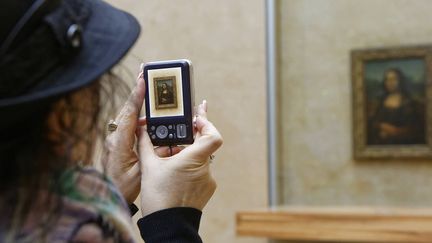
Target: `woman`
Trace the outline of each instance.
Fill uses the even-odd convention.
[[[124,87],[109,71],[126,53],[138,37],[139,25],[132,16],[98,0],[5,0],[0,3],[0,16],[6,16],[2,20],[0,31],[0,211],[0,242],[138,242],[132,231],[130,213],[137,213],[133,203],[140,193],[142,218],[137,223],[145,242],[201,242],[198,232],[201,211],[215,191],[215,183],[209,171],[209,157],[221,146],[222,140],[217,130],[206,118],[207,106],[205,101],[197,107],[195,143],[188,147],[154,148],[146,132],[145,119],[139,117],[144,98],[145,88],[142,72],[138,76],[136,86],[115,120],[114,127],[105,140],[105,151],[102,161],[105,173],[100,173],[89,167],[97,138],[106,131],[106,110],[101,109],[114,105],[115,98]]]
[[[421,115],[422,113],[418,103],[412,99],[407,89],[407,82],[402,72],[399,69],[393,68],[388,70],[384,73],[383,84],[384,94],[376,107],[372,106],[370,107],[371,113],[370,124],[371,129],[368,138],[368,143],[376,145],[417,144],[421,144],[425,143],[424,132],[424,119]]]

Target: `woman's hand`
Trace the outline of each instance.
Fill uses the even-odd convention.
[[[143,79],[141,72],[138,78],[137,85],[133,90],[131,94],[115,120],[116,124],[118,125],[116,130],[108,135],[105,141],[105,150],[106,152],[103,161],[105,171],[111,178],[130,205],[137,197],[139,193],[140,183],[140,173],[138,161],[139,161],[138,157],[134,150],[135,138],[135,132],[138,125],[138,120],[145,93],[145,87],[144,82],[140,81]]]
[[[202,210],[216,189],[216,184],[210,173],[209,156],[213,154],[222,144],[222,137],[212,123],[208,121],[206,116],[207,106],[206,101],[197,107],[196,127],[197,131],[195,142],[191,145],[185,148],[177,154],[171,157],[161,158],[155,151],[145,128],[141,128],[139,140],[139,152],[141,171],[141,207],[142,215],[144,216],[163,209],[175,207],[190,207]]]
[[[130,204],[135,201],[140,191],[141,179],[141,175],[139,165],[139,160],[137,154],[134,150],[136,139],[136,135],[137,127],[145,125],[145,119],[139,117],[145,94],[145,83],[141,72],[137,79],[137,85],[133,90],[124,106],[115,120],[117,127],[115,131],[108,135],[105,141],[105,152],[103,160],[103,164],[106,174],[111,178],[126,200]],[[163,157],[170,156],[170,150],[166,147],[159,147],[154,151],[158,156]],[[178,153],[180,149],[176,147],[171,151],[174,154]]]

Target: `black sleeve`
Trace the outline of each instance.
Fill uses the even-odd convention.
[[[199,225],[202,212],[197,209],[185,207],[177,207],[158,211],[139,219],[137,223],[143,240],[147,243],[203,243],[198,233]]]

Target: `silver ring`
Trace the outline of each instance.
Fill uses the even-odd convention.
[[[216,156],[212,154],[212,155],[209,156],[209,163],[212,163],[214,161],[215,157]]]
[[[113,119],[111,119],[108,124],[108,131],[113,132],[117,129],[118,125]]]

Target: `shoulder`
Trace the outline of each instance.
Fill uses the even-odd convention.
[[[59,228],[67,229],[70,233],[68,238],[74,242],[104,242],[120,238],[127,242],[133,238],[132,223],[128,206],[118,190],[110,180],[106,176],[95,169],[86,167],[84,168],[80,167],[64,173],[62,180],[63,188],[62,192],[63,206],[60,218],[58,224]]]
[[[77,167],[64,173],[60,182],[63,184],[61,195],[69,199],[80,201],[113,203],[123,207],[123,208],[128,209],[126,202],[119,191],[107,176],[91,167]]]

